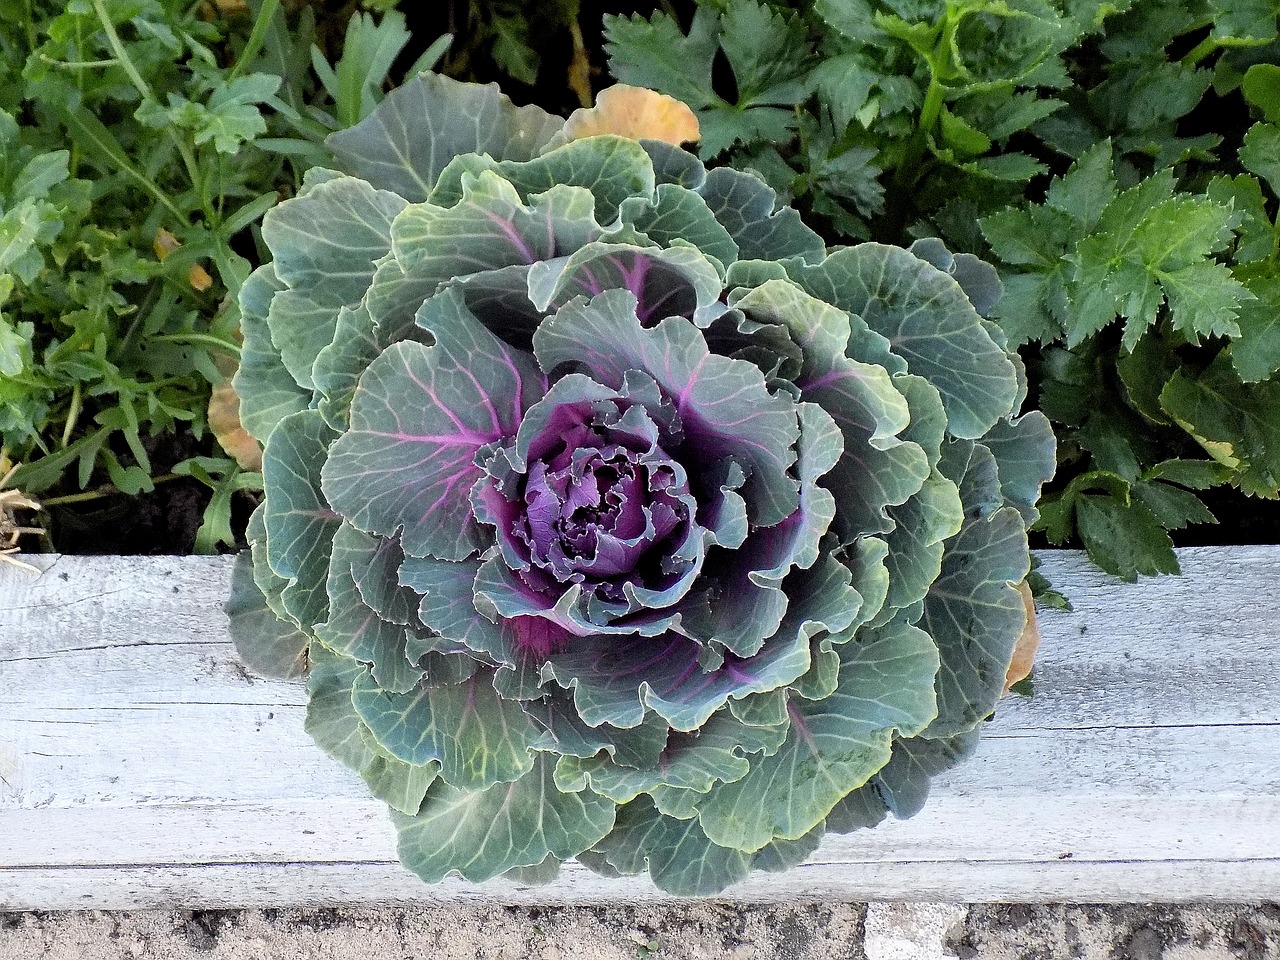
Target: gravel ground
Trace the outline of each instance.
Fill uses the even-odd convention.
[[[673,906],[575,908],[421,907],[107,913],[0,913],[0,960],[193,960],[536,960],[746,960],[751,957],[797,960],[1073,960],[1280,960],[1280,905],[1273,903],[1205,906],[1119,905],[788,904],[772,906],[700,902]]]

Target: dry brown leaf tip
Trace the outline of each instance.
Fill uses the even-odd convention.
[[[595,107],[576,110],[568,119],[562,133],[566,141],[601,135],[614,135],[634,139],[654,139],[678,146],[683,143],[697,141],[700,137],[698,118],[687,105],[673,98],[655,91],[623,84],[616,84],[598,93]]]
[[[163,228],[158,228],[153,245],[154,252],[159,260],[163,261],[171,254],[179,249],[182,245],[175,235]],[[188,281],[195,290],[202,292],[210,288],[214,280],[200,264],[191,264],[188,273]]]
[[[1026,611],[1026,626],[1015,647],[1012,659],[1006,675],[1003,693],[1007,694],[1014,685],[1027,678],[1031,673],[1040,643],[1035,603],[1031,588],[1025,581],[1018,585]]]

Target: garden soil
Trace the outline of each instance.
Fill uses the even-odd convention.
[[[461,906],[171,912],[0,913],[0,960],[417,960],[744,960],[762,958],[785,960],[1146,960],[1280,960],[1280,905],[1272,903],[1225,905],[1091,905],[803,904],[765,905],[701,902],[669,905],[550,908]]]

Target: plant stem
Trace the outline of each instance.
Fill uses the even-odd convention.
[[[247,42],[229,73],[227,78],[228,82],[235,79],[249,62],[255,57],[261,48],[271,24],[280,5],[280,0],[264,0]]]
[[[40,61],[53,67],[66,70],[78,70],[98,68],[103,68],[120,64],[119,59],[111,58],[88,61],[66,61],[58,60],[43,53],[36,54]]]
[[[105,485],[94,490],[44,499],[40,502],[46,508],[53,506],[85,502],[117,495],[123,495],[119,489],[111,485]],[[183,475],[169,473],[151,479],[151,484],[156,485],[178,479],[182,479]]]
[[[238,357],[241,353],[241,347],[234,343],[209,334],[195,333],[177,334],[152,335],[149,340],[162,342],[202,344]]]
[[[24,0],[25,12],[25,20],[24,24],[27,43],[29,53],[34,53],[38,45],[35,30],[35,20],[32,5],[32,0]]]
[[[1194,67],[1203,59],[1218,49],[1219,43],[1211,36],[1204,39],[1183,57],[1181,61],[1182,65],[1190,67]]]
[[[81,409],[82,398],[81,389],[81,384],[78,380],[73,386],[72,397],[61,441],[62,448],[68,446]]]

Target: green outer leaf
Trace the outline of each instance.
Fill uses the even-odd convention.
[[[349,409],[361,374],[385,347],[376,337],[374,321],[366,305],[362,303],[354,308],[344,306],[338,311],[332,341],[320,350],[312,366],[312,376],[315,392],[320,395],[317,407],[331,427],[338,432],[344,432],[349,424]]]
[[[1015,645],[1025,626],[1026,614],[1021,596],[1014,585],[1024,579],[1030,568],[1025,529],[1020,513],[1010,506],[968,521],[958,535],[948,542],[942,570],[926,597],[922,625],[936,642],[943,663],[938,675],[938,716],[924,734],[930,738],[944,738],[967,732],[990,715],[1000,694]],[[972,499],[965,498],[966,516],[973,516]]]
[[[811,294],[863,318],[875,331],[890,340],[894,352],[906,359],[909,371],[927,379],[940,393],[947,412],[949,434],[970,439],[982,436],[1001,418],[1011,413],[1019,390],[1015,367],[1003,348],[992,339],[983,322],[955,280],[932,265],[899,248],[867,243],[837,251],[815,266],[787,263],[788,274]]]
[[[395,194],[376,190],[358,178],[338,177],[317,184],[289,202],[275,207],[264,218],[262,236],[274,255],[273,267],[277,278],[289,288],[274,295],[267,317],[272,339],[286,368],[300,386],[313,388],[312,367],[320,351],[332,341],[340,307],[359,303],[371,283],[377,261],[391,250],[391,222],[407,203]]]
[[[366,738],[367,733],[352,704],[351,691],[356,678],[366,673],[363,666],[353,660],[336,655],[318,643],[313,643],[310,652],[312,666],[308,681],[309,699],[306,712],[305,729],[325,752],[357,771],[366,780],[374,795],[402,813],[411,815],[416,813],[428,788],[437,776],[435,764],[414,767],[386,757],[370,746]]]
[[[786,736],[786,723],[771,727],[747,725],[736,719],[727,708],[722,708],[693,734],[672,734],[658,760],[639,769],[624,765],[622,759],[604,755],[584,758],[562,757],[554,773],[559,789],[576,791],[587,788],[618,803],[626,803],[660,785],[706,793],[718,782],[731,782],[746,774],[749,768],[747,754],[776,752]]]
[[[493,671],[482,670],[460,685],[421,687],[401,695],[382,690],[367,674],[356,678],[352,693],[355,709],[381,745],[397,758],[416,767],[435,760],[446,783],[462,789],[481,790],[494,784],[518,780],[533,768],[531,750],[539,734],[520,703],[499,697],[493,686]]]
[[[726,167],[720,167],[707,172],[705,180],[696,190],[739,248],[738,260],[783,260],[794,256],[806,261],[820,260],[825,252],[825,245],[820,236],[805,225],[796,211],[788,206],[775,210],[776,194],[758,176]]]
[[[670,248],[676,240],[685,241],[726,267],[738,259],[739,246],[715,217],[703,198],[695,191],[679,185],[659,182],[653,199],[638,197],[626,199],[620,206],[620,219],[663,248]],[[607,234],[603,239],[612,240]]]
[[[776,837],[796,840],[814,828],[843,796],[860,786],[888,761],[894,731],[911,737],[925,728],[937,713],[933,682],[938,669],[938,652],[928,634],[899,620],[837,647],[840,659],[838,686],[829,698],[819,701],[793,701],[788,707],[792,723],[785,743],[777,753],[752,764],[752,770],[744,778],[716,789],[698,808],[699,819],[708,836],[716,843],[748,851],[758,850]]]
[[[990,450],[995,457],[1002,494],[1007,502],[1018,508],[1028,526],[1039,516],[1034,506],[1039,498],[1042,486],[1053,477],[1056,460],[1056,442],[1049,419],[1038,411],[1032,411],[1015,420],[1001,420],[982,439],[982,444]]]
[[[488,544],[489,537],[476,525],[467,493],[483,471],[472,462],[480,447],[514,434],[526,409],[545,392],[545,381],[530,357],[495,338],[469,313],[457,289],[449,289],[428,300],[418,313],[419,323],[436,337],[432,347],[409,341],[394,344],[377,357],[362,377],[349,413],[351,426],[334,444],[323,470],[324,492],[336,509],[358,528],[384,537],[399,534],[405,554],[457,560]]]
[[[875,788],[892,813],[899,819],[906,819],[921,811],[927,798],[932,778],[958,764],[976,751],[980,731],[976,730],[945,739],[930,739],[923,737],[902,738],[894,741],[892,760],[874,777]]]
[[[462,196],[446,207],[427,202],[408,206],[396,219],[392,227],[393,252],[401,268],[409,275],[431,275],[443,281],[456,276],[518,264],[533,264],[555,256],[555,240],[552,209],[539,203],[527,208],[514,186],[492,171],[484,170],[476,176],[464,175],[461,182]],[[589,207],[579,215],[589,219],[591,212]]]
[[[872,622],[878,624],[887,623],[901,612],[920,602],[939,575],[945,550],[945,541],[959,531],[963,523],[963,509],[956,484],[935,468],[918,493],[902,505],[889,510],[895,528],[886,537],[890,548],[885,563],[888,569],[888,595],[882,609]]]
[[[656,188],[652,163],[643,148],[633,140],[615,136],[598,136],[570,142],[533,159],[521,162],[496,160],[491,157],[471,154],[456,157],[443,171],[429,199],[435,205],[449,206],[461,199],[467,175],[477,176],[488,170],[494,171],[513,184],[526,201],[559,185],[587,188],[595,199],[595,216],[600,224],[611,224],[617,217],[622,203],[631,196],[652,197]]]
[[[266,529],[263,518],[265,511],[265,502],[258,505],[251,514],[246,529],[246,537],[250,544],[253,578],[267,605],[280,620],[292,621],[281,600],[283,591],[289,581],[276,575],[271,569],[267,559]]]
[[[239,366],[232,383],[240,402],[239,412],[241,423],[250,434],[263,443],[278,423],[286,416],[307,409],[311,398],[310,391],[300,386],[282,364],[280,352],[273,344],[266,318],[272,298],[287,287],[277,277],[272,264],[266,264],[254,271],[241,287],[239,298],[243,339]]]
[[[696,820],[677,820],[658,813],[649,798],[642,796],[618,810],[616,827],[595,848],[613,868],[624,874],[636,874],[647,868],[655,885],[667,892],[679,896],[705,896],[717,893],[748,875],[752,861],[744,852],[715,845],[703,833]]]
[[[554,757],[538,753],[531,773],[511,783],[500,783],[480,791],[463,790],[437,781],[429,791],[417,816],[410,817],[393,812],[392,819],[399,833],[398,854],[402,863],[428,883],[436,883],[454,870],[473,883],[491,879],[513,868],[541,864],[549,854],[565,861],[599,842],[614,827],[616,804],[589,793],[561,793],[553,783]]]
[[[753,855],[751,863],[752,868],[769,872],[782,872],[799,865],[817,850],[825,834],[825,826],[820,824],[804,836],[795,840],[784,840],[776,838]]]
[[[248,668],[260,676],[282,679],[294,679],[306,673],[308,637],[294,625],[278,618],[268,605],[265,597],[254,581],[252,559],[247,551],[237,555],[234,565],[229,598],[223,606],[229,620],[229,632],[238,653]]]
[[[329,603],[325,588],[333,539],[340,522],[320,491],[320,475],[333,434],[316,410],[305,410],[285,418],[269,437],[263,456],[263,478],[267,494],[264,513],[268,563],[275,574],[290,581],[281,594],[284,609],[305,632],[326,618]]]
[[[346,171],[364,178],[377,187],[394,192],[412,203],[426,200],[444,167],[457,155],[475,152],[487,154],[497,159],[528,160],[535,156],[565,122],[534,106],[516,108],[496,85],[465,84],[437,74],[421,73],[390,93],[374,113],[352,128],[330,135],[326,144]]]
[[[377,540],[343,522],[334,535],[326,585],[329,602],[328,620],[315,626],[315,637],[336,653],[371,665],[382,689],[404,692],[416,686],[422,676],[422,670],[413,668],[407,656],[406,647],[409,636],[404,625],[385,621],[362,599],[353,575],[354,567],[368,564],[378,548]]]

